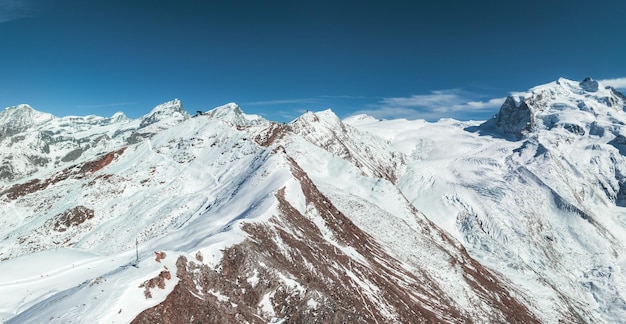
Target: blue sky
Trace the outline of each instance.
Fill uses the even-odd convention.
[[[236,102],[248,113],[260,114],[271,120],[289,121],[306,110],[333,109],[341,118],[362,111],[381,118],[437,119],[443,117],[462,119],[486,119],[495,114],[505,95],[564,77],[576,80],[589,76],[601,80],[611,79],[616,87],[626,88],[626,42],[623,35],[626,28],[626,1],[611,0],[583,1],[368,1],[210,1],[172,0],[130,1],[0,0],[0,107],[24,103],[58,116],[95,114],[109,116],[119,110],[134,118],[141,116],[160,103],[179,97],[188,111],[205,110],[230,102]]]

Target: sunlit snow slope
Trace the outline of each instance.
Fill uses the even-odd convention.
[[[414,206],[425,213],[430,219],[461,242],[476,259],[489,268],[499,272],[518,286],[545,315],[556,321],[566,309],[571,309],[580,322],[622,322],[626,316],[626,264],[625,260],[626,230],[626,211],[624,203],[626,160],[624,156],[626,109],[624,96],[610,87],[605,87],[590,79],[579,82],[560,79],[555,82],[533,88],[527,93],[509,97],[495,117],[483,123],[442,120],[436,123],[400,120],[378,121],[362,116],[351,117],[348,123],[359,129],[387,139],[395,149],[409,156],[407,171],[399,181],[398,187]]]
[[[34,322],[123,323],[194,322],[222,323],[313,322],[417,323],[422,322],[621,322],[626,316],[626,264],[624,260],[626,240],[626,129],[625,96],[590,79],[579,82],[561,79],[508,98],[497,115],[485,122],[377,120],[367,116],[354,116],[342,121],[331,111],[308,112],[286,125],[246,114],[233,102],[191,117],[178,99],[158,106],[135,121],[120,113],[108,118],[93,116],[59,118],[20,104],[0,112],[0,321],[13,323]]]

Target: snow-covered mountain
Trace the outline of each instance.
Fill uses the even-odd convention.
[[[119,113],[109,118],[95,116],[58,118],[22,104],[0,112],[0,322],[154,323],[202,322],[213,323],[317,322],[417,323],[422,322],[623,322],[626,313],[626,98],[620,93],[589,78],[579,82],[561,79],[506,99],[499,113],[486,122],[379,120],[363,115],[340,120],[332,111],[307,112],[287,125],[246,114],[233,102],[193,117],[186,113],[179,100],[164,103],[135,121]]]

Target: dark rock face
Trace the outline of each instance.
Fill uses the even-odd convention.
[[[522,138],[523,134],[531,130],[534,123],[534,119],[530,108],[525,101],[517,102],[513,97],[509,96],[501,107],[499,112],[496,116],[495,121],[495,126],[507,135],[513,135],[518,138]],[[484,124],[486,124],[494,121],[489,120]]]
[[[584,90],[588,92],[597,92],[599,87],[598,82],[589,77],[587,77],[579,83],[580,87]]]
[[[577,124],[564,123],[563,126],[566,130],[574,134],[582,136],[586,133],[584,128],[581,126]]]
[[[13,181],[15,178],[15,171],[9,160],[5,160],[4,162],[3,160],[1,165],[0,163],[0,180],[7,181]]]
[[[624,94],[617,90],[611,87],[610,86],[611,93],[618,98],[621,99],[622,103],[626,103],[626,96]]]
[[[616,136],[613,140],[609,141],[608,144],[613,146],[617,149],[621,155],[626,155],[626,137],[620,134]]]

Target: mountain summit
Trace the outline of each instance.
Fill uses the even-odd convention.
[[[3,136],[11,136],[21,132],[23,132],[36,125],[42,124],[54,118],[52,115],[40,112],[25,104],[15,106],[6,108],[4,111],[0,112],[0,138]]]
[[[157,123],[161,123],[168,127],[179,123],[184,120],[190,118],[190,116],[183,108],[181,101],[178,99],[174,99],[174,100],[161,104],[155,107],[150,113],[146,115],[141,118],[141,122],[138,128],[144,128]]]
[[[497,115],[486,122],[381,120],[360,116],[340,120],[331,110],[306,113],[289,123],[276,123],[245,113],[233,102],[192,117],[184,111],[179,100],[167,102],[135,121],[119,113],[111,117],[52,117],[23,106],[9,108],[0,114],[0,259],[0,322],[55,322],[173,323],[197,321],[209,323],[319,322],[412,323],[432,322],[547,323],[563,322],[616,323],[626,318],[626,171],[625,98],[620,93],[589,78],[579,82],[561,79],[508,97]]]
[[[269,122],[260,116],[256,115],[249,115],[244,113],[239,106],[235,103],[229,103],[211,110],[206,114],[212,119],[219,120],[228,124],[238,126],[251,126],[263,124]]]
[[[561,78],[554,82],[532,88],[528,92],[514,95],[507,97],[498,114],[492,119],[482,124],[485,129],[494,128],[505,134],[514,136],[519,139],[524,135],[542,129],[563,128],[573,132],[582,134],[594,131],[598,124],[612,124],[611,120],[622,119],[626,105],[626,97],[611,87],[602,85],[590,78],[585,78],[581,83]]]

